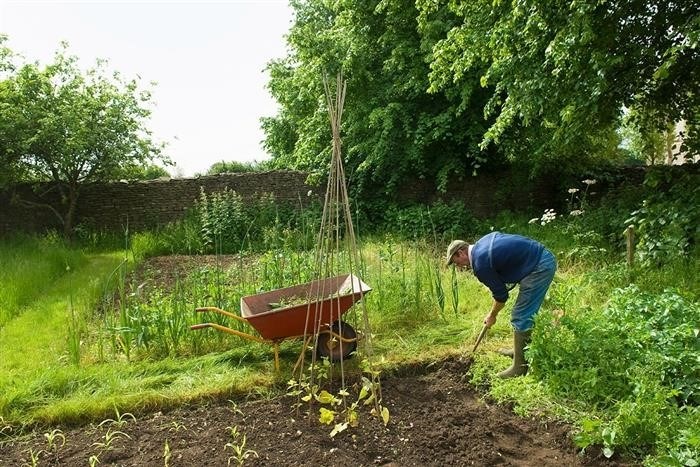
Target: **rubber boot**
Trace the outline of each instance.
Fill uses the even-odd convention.
[[[527,344],[530,342],[531,330],[523,332],[514,331],[514,353],[512,366],[507,369],[499,373],[497,377],[504,378],[510,378],[525,375],[528,369],[524,356],[524,350]]]
[[[512,358],[514,357],[514,352],[513,348],[499,348],[497,351],[498,354]]]

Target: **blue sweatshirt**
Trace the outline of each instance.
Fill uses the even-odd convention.
[[[519,235],[505,234],[498,232],[492,232],[478,240],[474,245],[471,251],[471,263],[474,274],[478,280],[490,289],[495,300],[502,303],[507,301],[510,287],[506,284],[514,284],[519,282],[533,270],[539,262],[544,248],[542,244],[534,240]]]

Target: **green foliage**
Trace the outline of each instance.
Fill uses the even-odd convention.
[[[126,165],[126,164],[115,171],[115,172],[110,178],[114,180],[127,180],[131,181],[142,180],[155,180],[161,178],[170,178],[170,175],[165,168],[158,165],[152,164],[145,165],[139,164],[134,164]]]
[[[675,255],[661,266],[638,264],[631,270],[624,264],[621,234],[625,218],[645,200],[693,205],[683,194],[695,188],[693,180],[677,174],[622,192],[622,196],[592,202],[581,181],[571,185],[581,191],[562,194],[563,203],[585,212],[577,217],[558,213],[552,221],[528,224],[526,219],[509,212],[471,226],[472,218],[459,204],[435,204],[430,209],[379,202],[359,224],[382,236],[362,242],[360,275],[374,290],[364,299],[370,314],[376,354],[390,363],[431,359],[470,349],[491,298],[473,277],[442,266],[443,247],[455,232],[461,237],[480,235],[491,229],[533,236],[551,248],[559,259],[559,271],[537,322],[528,356],[532,370],[527,377],[503,382],[493,377],[507,363],[493,352],[510,336],[507,319],[500,320],[483,343],[471,371],[472,380],[498,400],[516,401],[516,412],[553,414],[577,425],[576,441],[581,448],[601,444],[604,454],[627,453],[649,465],[692,465],[700,459],[700,416],[698,408],[700,326],[697,249],[691,244],[686,257]],[[127,283],[123,262],[117,270],[75,272],[74,287],[43,293],[41,303],[28,295],[32,316],[19,332],[20,317],[11,319],[15,341],[8,340],[7,326],[0,335],[8,360],[0,359],[0,366],[21,367],[24,373],[0,380],[0,414],[9,420],[64,420],[109,415],[116,400],[120,407],[159,407],[213,394],[228,394],[236,387],[271,383],[271,349],[211,330],[188,331],[191,323],[212,322],[250,333],[251,327],[215,313],[193,313],[196,306],[214,305],[235,312],[241,296],[308,281],[315,275],[318,261],[312,251],[319,215],[312,209],[286,214],[263,203],[256,208],[261,222],[255,241],[229,246],[238,254],[225,265],[220,254],[213,265],[180,271],[168,286],[151,286],[162,273],[154,271],[140,283]],[[184,246],[201,236],[202,212],[193,211],[187,221],[153,232],[136,234],[125,243],[138,259],[158,251],[207,251],[203,241]],[[39,362],[26,358],[26,347],[39,339],[46,348],[61,324],[69,322],[66,300],[77,286],[75,307],[84,319],[77,342],[80,366],[71,366],[66,341],[58,342],[59,350],[34,348],[30,355],[43,355]],[[212,230],[220,223],[236,230],[226,216],[241,216],[242,222],[253,222],[238,196],[228,192],[218,200],[205,194]],[[103,285],[108,274],[118,290],[102,285],[103,307],[92,316],[82,296],[89,277],[98,277]],[[282,343],[283,372],[296,361],[298,342]],[[227,234],[223,229],[212,239],[215,252]],[[345,317],[354,325],[357,318],[352,310]],[[344,266],[350,259],[341,253],[337,259]],[[20,257],[5,255],[12,262]]]
[[[422,0],[411,4],[395,0],[329,2],[316,0],[291,2],[296,15],[288,36],[289,56],[269,63],[270,92],[280,105],[279,115],[263,120],[266,150],[273,156],[272,165],[308,171],[318,176],[326,171],[330,154],[330,134],[321,82],[323,75],[342,71],[348,86],[342,125],[344,160],[353,191],[393,195],[407,177],[423,177],[445,190],[448,180],[502,165],[508,159],[525,172],[549,170],[579,172],[603,161],[619,163],[632,156],[654,157],[670,144],[668,128],[682,120],[687,124],[682,147],[690,157],[700,152],[698,125],[698,44],[700,17],[692,4],[649,1],[608,3],[588,0],[568,4],[554,1],[496,2],[485,0],[466,2]]]
[[[183,220],[171,223],[153,230],[135,233],[131,238],[129,247],[137,261],[150,256],[173,254],[196,254],[206,251],[201,231],[201,225],[196,211],[190,209]]]
[[[627,222],[636,227],[639,239],[637,251],[642,262],[651,265],[662,265],[677,257],[688,258],[700,240],[700,182],[699,173],[686,170],[667,170],[649,169],[644,182],[649,194],[642,202],[641,207],[632,213]]]
[[[240,173],[253,172],[267,170],[269,163],[265,161],[261,162],[254,161],[250,162],[228,161],[222,161],[214,163],[207,171],[205,175],[211,175],[227,173]]]
[[[150,91],[141,89],[137,80],[125,80],[116,72],[108,70],[104,61],[98,61],[94,68],[82,72],[77,57],[68,55],[67,45],[63,44],[51,64],[44,66],[34,63],[25,64],[0,83],[0,162],[15,177],[12,181],[52,181],[59,191],[63,205],[62,210],[54,212],[62,221],[66,236],[71,235],[80,187],[85,183],[113,179],[160,156],[161,147],[152,141],[144,125],[150,115],[149,105]]]
[[[485,223],[475,218],[473,214],[467,209],[463,202],[454,200],[447,202],[439,200],[430,205],[422,203],[408,204],[401,204],[379,200],[362,202],[361,224],[366,232],[374,234],[388,233],[406,239],[424,239],[431,238],[442,243],[446,239],[465,238],[477,235],[483,231]]]
[[[245,249],[258,250],[266,248],[291,246],[296,243],[298,247],[310,248],[312,244],[309,237],[321,220],[317,205],[307,209],[299,210],[277,203],[272,195],[267,194],[244,202],[238,192],[226,190],[208,194],[202,190],[195,209],[195,214],[199,223],[203,252],[237,252]]]
[[[288,35],[289,55],[268,65],[270,77],[269,90],[280,105],[279,116],[262,120],[266,136],[264,144],[277,167],[290,167],[318,174],[326,173],[330,158],[330,131],[321,78],[325,73],[333,77],[342,70],[348,86],[342,122],[344,163],[354,191],[392,194],[410,176],[424,176],[443,188],[450,177],[468,174],[499,158],[494,150],[481,151],[477,146],[487,126],[482,117],[483,94],[477,87],[472,94],[473,105],[463,105],[464,94],[427,94],[430,51],[434,37],[449,30],[449,22],[434,22],[422,33],[415,27],[418,13],[413,4],[392,0],[330,2],[315,0],[291,2],[295,12],[295,20]]]
[[[622,144],[629,150],[632,162],[653,165],[667,162],[668,154],[673,151],[673,146],[676,142],[675,124],[671,123],[665,128],[657,128],[658,122],[653,118],[654,114],[650,109],[645,111],[637,110],[630,110],[624,114],[620,132],[623,139]]]
[[[529,0],[514,2],[495,2],[488,0],[464,2],[422,0],[417,3],[421,13],[419,25],[428,24],[448,11],[455,15],[456,23],[432,48],[430,83],[433,91],[469,94],[478,84],[490,93],[484,112],[495,119],[486,132],[481,145],[498,144],[514,159],[521,159],[524,153],[539,162],[556,161],[571,166],[583,163],[583,158],[615,156],[619,139],[616,132],[623,107],[638,109],[654,109],[654,128],[661,130],[683,119],[690,123],[684,144],[691,154],[697,154],[700,148],[696,125],[698,108],[698,74],[686,70],[697,70],[700,30],[700,19],[696,5],[686,2],[639,1],[635,2],[602,2],[591,0],[568,2]],[[650,116],[647,110],[638,112]]]
[[[533,375],[544,382],[555,394],[576,399],[609,413],[609,418],[603,421],[584,423],[578,441],[582,447],[599,441],[611,450],[620,449],[638,454],[653,449],[676,453],[682,446],[669,435],[676,430],[679,416],[699,403],[700,365],[697,356],[700,351],[699,324],[700,307],[671,291],[656,294],[644,292],[633,285],[615,291],[607,307],[601,311],[585,308],[565,313],[561,318],[552,320],[548,313],[539,317],[529,355]]]

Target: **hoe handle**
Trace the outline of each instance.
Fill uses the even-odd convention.
[[[475,352],[481,342],[485,336],[487,332],[488,328],[488,326],[484,325],[478,336],[474,346],[471,353]]]

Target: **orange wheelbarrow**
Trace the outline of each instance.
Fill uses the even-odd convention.
[[[241,316],[215,307],[199,307],[196,312],[214,312],[246,323],[253,327],[259,335],[250,334],[215,323],[204,323],[191,326],[192,331],[210,327],[252,341],[271,344],[274,348],[275,368],[279,371],[279,344],[283,339],[307,337],[305,347],[318,330],[317,355],[329,358],[332,362],[347,358],[357,347],[358,335],[350,325],[339,318],[372,289],[355,275],[346,274],[240,298]]]

